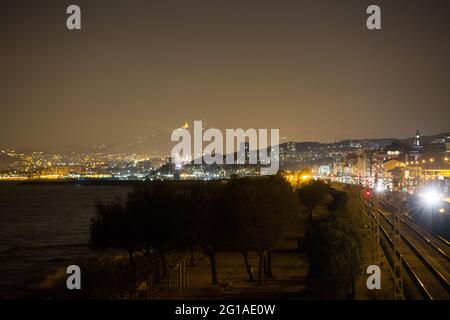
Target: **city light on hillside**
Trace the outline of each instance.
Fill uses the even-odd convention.
[[[145,305],[146,316],[162,318],[285,318],[294,313],[300,318],[327,308],[336,318],[341,303],[350,308],[343,315],[360,314],[352,301],[385,300],[407,312],[403,301],[450,300],[450,113],[449,75],[450,65],[450,0],[426,1],[170,1],[5,1],[1,4],[3,45],[0,78],[0,282],[0,300],[19,300],[11,305],[11,313],[27,309],[26,300],[105,301]],[[321,300],[343,301],[328,307],[319,305]],[[379,308],[379,318],[391,315],[389,311]]]

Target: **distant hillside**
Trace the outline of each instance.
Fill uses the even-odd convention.
[[[329,147],[329,148],[342,146],[349,147],[352,145],[360,144],[363,146],[370,144],[374,145],[378,145],[380,147],[390,144],[395,141],[399,141],[406,145],[412,145],[414,137],[403,139],[389,138],[357,139],[353,139],[343,140],[332,143],[308,142],[296,142],[296,151],[307,151],[308,149],[325,148]],[[446,132],[442,133],[432,135],[421,136],[421,143],[423,144],[430,143],[439,138],[450,136],[450,132]],[[280,145],[285,145],[288,143],[284,143]]]
[[[442,138],[448,136],[450,136],[450,132],[444,132],[446,133],[434,134],[436,135],[421,136],[420,139],[422,144],[430,143],[437,139]],[[413,137],[405,139],[399,141],[401,141],[406,144],[411,145],[413,142],[414,137]]]
[[[136,154],[141,155],[143,154],[157,156],[168,156],[175,143],[170,141],[171,133],[167,131],[146,136],[125,138],[115,143],[95,146],[89,148],[73,147],[66,147],[19,150],[22,151],[42,151],[50,153],[60,153],[67,154],[72,152],[77,153],[92,153],[115,154]],[[381,148],[386,145],[390,144],[396,140],[408,145],[412,145],[413,137],[404,139],[388,138],[349,139],[330,143],[323,143],[315,141],[309,141],[295,142],[297,151],[302,152],[322,148],[347,147],[351,147],[359,144],[363,147],[372,146],[377,146]],[[425,136],[421,136],[421,143],[429,143],[436,139],[450,134],[450,132],[447,132],[438,134]],[[0,157],[0,163],[7,163],[12,160],[3,154],[3,159]],[[282,147],[288,143],[282,143]]]

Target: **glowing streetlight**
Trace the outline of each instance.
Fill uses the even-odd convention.
[[[440,213],[445,213],[445,209],[443,208],[441,208],[437,211]]]
[[[301,178],[301,180],[306,181],[304,180],[308,180],[312,177],[309,175],[302,175]]]

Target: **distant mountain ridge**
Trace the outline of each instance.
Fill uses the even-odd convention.
[[[155,156],[166,156],[170,155],[170,149],[176,143],[170,141],[170,134],[166,132],[124,139],[113,144],[99,145],[87,148],[79,147],[72,147],[50,148],[31,150],[17,150],[21,152],[42,151],[46,153],[58,153],[62,154],[79,153],[84,153],[88,154],[92,153],[113,154],[131,154]],[[313,141],[304,141],[300,142],[294,141],[297,151],[304,151],[317,148],[330,148],[338,146],[350,147],[359,144],[363,145],[370,144],[377,144],[382,147],[395,141],[410,145],[415,137],[405,138],[406,139],[388,138],[349,139],[329,143],[325,143]],[[441,137],[450,136],[450,131],[437,134],[421,136],[421,143],[429,143]],[[8,155],[1,152],[0,162],[9,162]],[[290,142],[284,142],[279,145],[285,145]]]

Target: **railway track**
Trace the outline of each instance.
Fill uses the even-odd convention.
[[[447,241],[423,227],[411,218],[410,220],[404,213],[399,213],[388,203],[384,201],[380,201],[380,206],[379,213],[381,218],[380,223],[381,232],[385,237],[392,248],[393,242],[391,236],[393,229],[393,214],[400,214],[400,228],[402,236],[402,264],[404,269],[418,290],[425,299],[450,299],[450,287],[449,283],[450,267],[449,257],[450,247]]]
[[[425,226],[418,222],[407,214],[401,211],[397,210],[389,203],[381,199],[380,205],[387,210],[391,212],[398,211],[401,217],[401,222],[409,229],[416,234],[424,239],[433,249],[437,251],[444,256],[448,263],[450,261],[450,242],[445,239],[439,235],[435,233]]]

